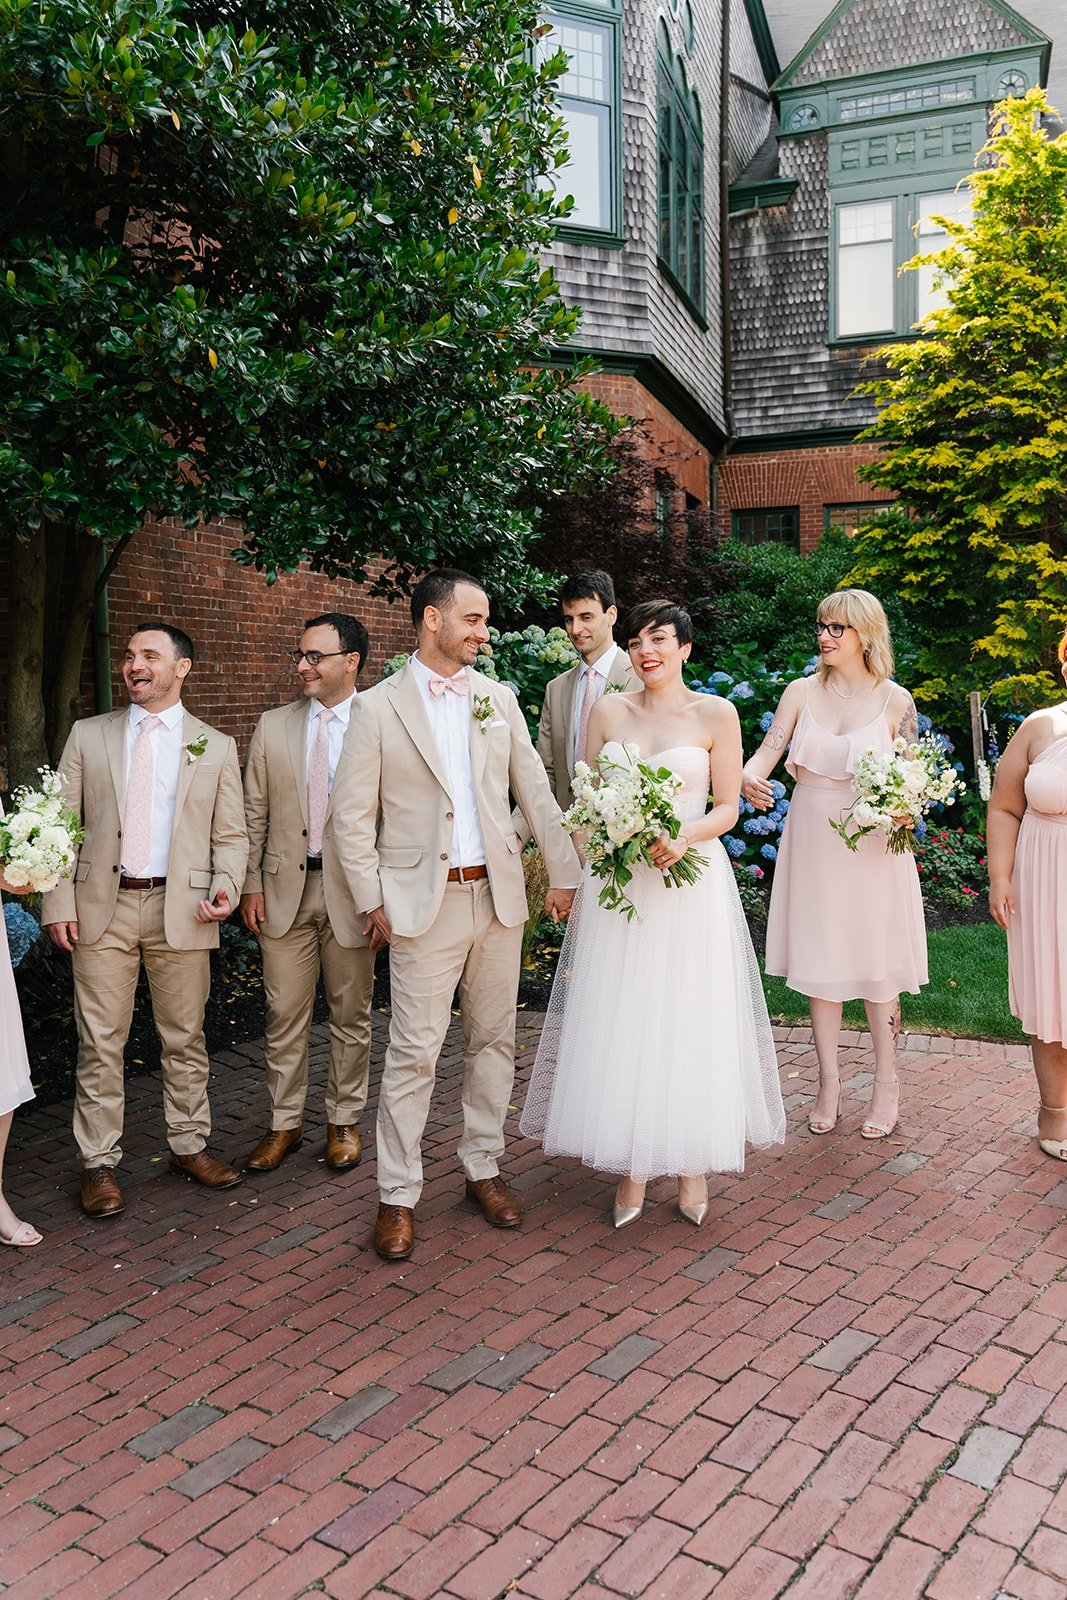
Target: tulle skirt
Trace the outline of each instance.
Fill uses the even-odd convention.
[[[632,921],[597,904],[600,883],[586,871],[569,924],[520,1124],[522,1133],[540,1140],[547,1154],[574,1156],[590,1167],[643,1180],[658,1176],[743,1171],[745,1145],[765,1146],[784,1141],[785,1122],[774,1046],[757,965],[728,858],[719,840],[697,846],[709,860],[696,885],[668,887],[659,871],[638,867],[629,891],[639,913]]]

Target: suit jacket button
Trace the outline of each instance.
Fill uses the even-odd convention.
[[[119,865],[113,865],[113,873],[119,873],[120,869]]]
[[[451,812],[447,812],[445,820],[451,821],[454,820],[454,814]]]
[[[302,836],[307,839],[308,836],[308,829],[303,829],[302,832]]]
[[[299,871],[303,872],[306,870],[305,866],[306,865],[302,863],[299,867]]]
[[[447,861],[448,857],[447,853],[441,853],[440,858],[443,861]]]

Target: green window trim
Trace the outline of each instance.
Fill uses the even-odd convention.
[[[900,268],[917,253],[940,248],[941,230],[922,225],[931,214],[952,214],[966,197],[958,182],[971,170],[969,166],[959,172],[916,173],[908,185],[895,191],[870,184],[848,188],[831,185],[830,308],[829,345],[834,346],[864,346],[921,337],[917,322],[938,300],[929,267],[903,273]],[[866,311],[871,325],[859,326],[856,317]]]
[[[683,60],[673,52],[661,24],[657,39],[657,256],[660,267],[697,318],[703,325],[705,294],[704,140],[699,102],[695,93],[688,88]]]
[[[558,0],[542,9],[541,18],[553,31],[537,41],[541,59],[567,48],[569,67],[555,83],[556,100],[569,132],[569,162],[555,174],[552,186],[560,194],[574,194],[575,205],[570,218],[558,225],[559,238],[570,242],[616,248],[623,244],[622,138],[622,79],[621,0]]]
[[[766,542],[778,542],[799,551],[800,539],[800,506],[785,507],[769,507],[736,509],[731,511],[731,537],[737,539],[746,544],[756,544]]]

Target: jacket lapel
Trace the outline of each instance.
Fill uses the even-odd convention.
[[[608,685],[625,688],[630,680],[630,665],[628,653],[617,647],[612,666],[607,679]]]
[[[405,666],[396,676],[391,695],[391,702],[396,713],[422,757],[443,789],[452,798],[447,771],[441,759],[414,673]]]
[[[562,710],[563,743],[568,771],[572,771],[573,763],[574,733],[574,711],[576,688],[581,670],[580,663],[558,679],[563,703]]]
[[[308,701],[303,700],[294,703],[286,720],[285,731],[287,749],[292,771],[294,786],[298,799],[304,826],[308,826],[306,738],[307,734],[307,718],[309,714]]]
[[[184,805],[193,778],[198,758],[191,760],[186,746],[198,740],[202,735],[209,736],[210,730],[199,720],[186,711],[183,718],[182,745],[172,831],[172,838],[176,835],[180,822]]]
[[[489,689],[489,681],[476,677],[472,674],[470,678],[471,687],[469,701],[470,708],[469,735],[472,780],[476,795],[480,796],[481,781],[485,769],[490,741],[493,736],[489,731],[488,721],[478,722],[473,715],[475,695],[486,694],[492,699]],[[498,720],[494,703],[493,717],[489,720]]]
[[[124,818],[126,790],[126,765],[125,752],[128,710],[124,708],[115,712],[105,724],[103,730],[103,737],[113,783],[119,818]]]

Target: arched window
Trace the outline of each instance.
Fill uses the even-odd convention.
[[[657,41],[658,203],[658,260],[697,311],[704,311],[704,204],[702,120],[696,94],[689,89],[682,59],[671,50],[665,28],[661,23]]]

